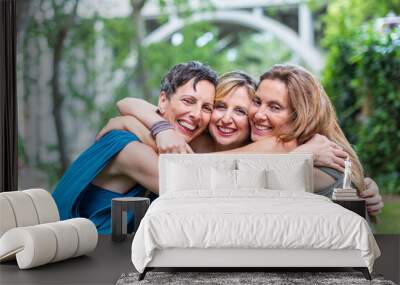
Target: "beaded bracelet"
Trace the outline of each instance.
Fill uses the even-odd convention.
[[[170,129],[174,129],[174,128],[171,124],[171,123],[165,120],[164,120],[154,123],[150,129],[150,133],[153,138],[155,138],[157,134],[163,131]]]

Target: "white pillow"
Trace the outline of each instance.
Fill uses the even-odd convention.
[[[237,188],[268,188],[267,179],[267,173],[268,173],[266,169],[262,169],[264,170],[236,170],[236,174]]]
[[[203,166],[195,166],[178,164],[174,163],[170,163],[168,171],[167,187],[168,191],[183,191],[193,189],[211,189],[211,167]]]
[[[212,184],[211,188],[214,190],[222,189],[229,190],[236,190],[237,186],[236,177],[236,170],[224,169],[220,169],[212,168],[211,172]]]
[[[274,159],[272,158],[267,160],[263,159],[238,159],[238,168],[241,170],[248,170],[254,171],[262,169],[266,169],[267,173],[267,188],[273,190],[303,191],[312,191],[312,181],[310,181],[311,177],[309,161],[302,159],[291,158],[290,156],[278,156]]]
[[[211,168],[213,167],[219,169],[236,169],[236,158],[227,158],[222,155],[192,154],[161,154],[159,161],[159,195],[161,196],[169,192],[180,192],[188,190],[191,191],[195,190],[199,193],[202,192],[213,191],[211,187]]]
[[[228,190],[238,190],[242,188],[267,188],[267,178],[265,169],[261,170],[234,170],[220,169],[212,168],[212,189],[215,190],[221,189]]]
[[[281,170],[275,169],[270,169],[267,173],[268,189],[277,190],[297,191],[301,191],[306,192],[308,183],[307,182],[307,177],[306,168],[302,167],[293,167],[290,172],[285,172]]]

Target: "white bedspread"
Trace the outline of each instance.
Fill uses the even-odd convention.
[[[374,260],[380,255],[380,251],[366,221],[358,215],[334,203],[325,197],[304,192],[278,191],[272,191],[256,189],[249,189],[244,191],[220,193],[220,197],[202,195],[200,198],[197,191],[189,191],[167,194],[157,199],[153,202],[141,223],[132,243],[132,261],[136,269],[141,273],[152,258],[155,249],[176,248],[271,248],[278,249],[282,248],[297,249],[359,249],[367,267],[372,272]]]

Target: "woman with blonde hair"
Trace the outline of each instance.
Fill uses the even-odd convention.
[[[248,110],[252,100],[255,95],[256,84],[250,76],[240,71],[232,71],[220,76],[216,88],[216,94],[214,102],[214,107],[207,132],[205,132],[190,144],[192,148],[196,153],[223,151],[229,150],[243,146],[250,142],[250,127],[248,119]]]
[[[257,93],[251,105],[249,113],[252,131],[251,137],[253,141],[263,140],[267,137],[276,137],[279,142],[286,143],[290,142],[300,145],[304,144],[317,134],[325,136],[330,140],[338,145],[346,152],[353,163],[353,175],[352,179],[353,183],[359,192],[364,191],[363,170],[357,155],[344,135],[338,123],[336,113],[330,100],[318,80],[308,71],[298,66],[290,65],[275,65],[262,75],[257,89]],[[323,169],[334,177],[338,177],[338,175],[327,169]]]

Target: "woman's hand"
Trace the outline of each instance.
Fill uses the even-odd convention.
[[[368,177],[366,177],[365,179],[364,177],[365,190],[360,193],[360,196],[366,200],[366,203],[368,212],[371,216],[375,216],[379,214],[384,205],[383,200],[382,202],[382,197],[379,193],[379,189],[375,181]]]
[[[348,155],[343,149],[335,143],[331,141],[326,137],[322,135],[316,134],[306,143],[296,148],[293,152],[310,152],[313,154],[314,164],[316,166],[323,166],[333,168],[339,171],[344,172],[344,162]]]
[[[158,151],[158,153],[193,153],[192,149],[190,147],[186,142],[183,136],[181,135],[176,131],[172,129],[168,129],[161,132],[156,135],[156,143]]]

